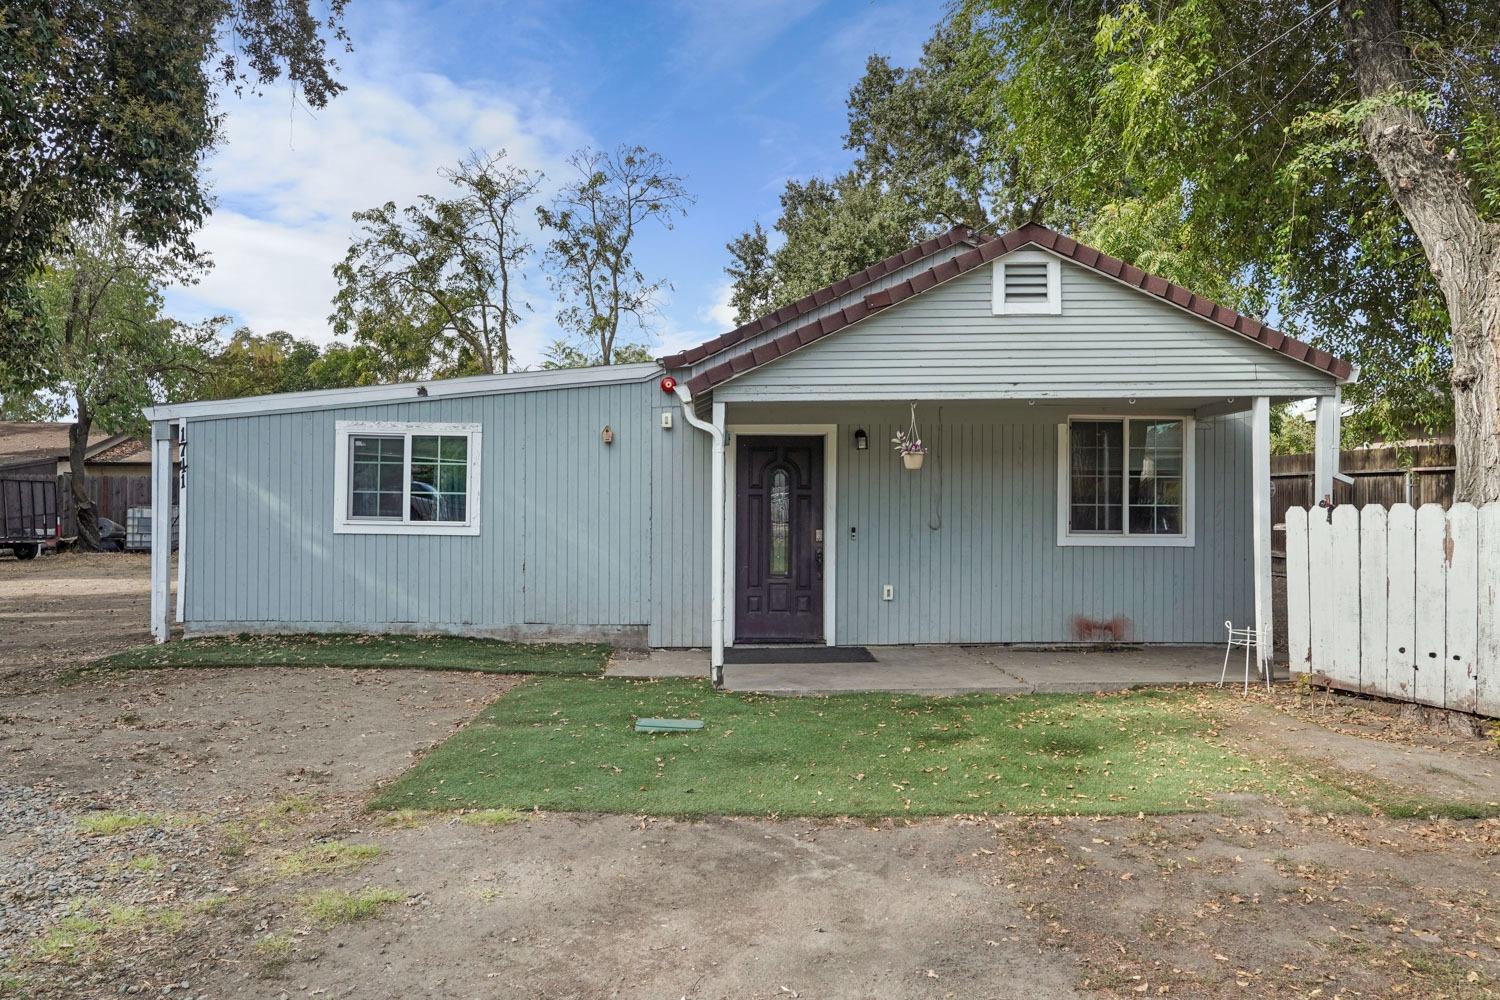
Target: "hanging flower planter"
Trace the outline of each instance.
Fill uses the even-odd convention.
[[[905,468],[909,471],[920,470],[923,466],[927,450],[921,440],[915,417],[916,402],[911,403],[911,422],[907,431],[897,431],[896,436],[892,439],[896,452],[901,455]]]

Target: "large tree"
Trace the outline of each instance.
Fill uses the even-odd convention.
[[[513,362],[511,332],[520,318],[518,293],[532,248],[522,228],[521,215],[543,179],[541,174],[509,163],[503,149],[492,156],[477,152],[442,174],[456,191],[451,198],[422,195],[417,203],[399,211],[393,202],[354,215],[361,228],[344,261],[334,269],[339,285],[332,322],[338,333],[352,333],[357,341],[377,344],[391,356],[425,357],[424,367],[440,375],[508,372]]]
[[[123,207],[125,234],[135,243],[151,249],[173,246],[181,254],[210,206],[198,170],[219,129],[216,87],[259,87],[287,74],[307,104],[321,108],[342,88],[333,80],[328,40],[343,41],[342,17],[346,0],[324,0],[320,14],[308,0],[12,0],[0,5],[0,208],[0,336],[14,348],[43,337],[32,277],[49,253],[59,249],[75,224],[88,224]]]
[[[626,349],[632,358],[645,354],[640,344],[616,344],[624,319],[632,318],[640,329],[656,307],[657,296],[671,285],[664,279],[650,279],[636,265],[635,252],[643,227],[654,224],[670,229],[692,202],[682,181],[662,155],[638,146],[622,146],[612,152],[584,148],[569,158],[574,174],[557,193],[551,205],[537,208],[538,221],[553,233],[546,250],[552,285],[564,302],[557,319],[578,341],[570,353],[566,344],[554,345],[553,357],[575,357],[592,364],[611,364],[621,360],[617,354]]]
[[[44,317],[24,378],[13,382],[13,388],[47,402],[55,416],[73,415],[68,439],[71,486],[81,545],[97,550],[99,537],[95,506],[88,494],[85,461],[88,438],[93,429],[144,434],[142,408],[167,398],[183,396],[207,370],[212,327],[185,327],[162,313],[162,290],[165,284],[186,277],[181,264],[169,255],[147,250],[130,240],[122,213],[112,212],[96,223],[71,226],[66,251],[50,255],[33,288]]]

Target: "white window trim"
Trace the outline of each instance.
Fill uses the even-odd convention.
[[[480,506],[482,425],[465,423],[358,421],[336,421],[333,506],[334,533],[345,534],[425,535],[478,535],[480,531]],[[410,496],[411,439],[413,435],[467,436],[468,442],[466,521],[461,522],[414,522],[409,520]],[[349,443],[352,436],[363,434],[392,436],[402,435],[406,438],[403,483],[402,520],[366,518],[352,518],[349,514]]]
[[[997,315],[1059,315],[1062,311],[1060,284],[1060,261],[1052,255],[1041,251],[1029,250],[1018,250],[996,260],[992,266],[992,314]],[[1028,302],[1008,303],[1005,297],[1005,268],[1007,263],[1046,264],[1048,296],[1045,302]]]
[[[1195,453],[1195,419],[1188,414],[1070,414],[1066,422],[1058,424],[1057,546],[1191,547],[1195,544],[1195,506],[1196,484]],[[1177,420],[1183,423],[1183,533],[1177,535],[1129,534],[1129,425],[1123,428],[1125,455],[1121,474],[1124,479],[1122,531],[1118,533],[1096,532],[1073,532],[1069,530],[1070,470],[1070,427],[1075,420],[1084,421],[1117,420],[1126,421]]]

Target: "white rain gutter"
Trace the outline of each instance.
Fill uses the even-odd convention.
[[[690,425],[710,435],[712,443],[711,482],[711,550],[710,554],[711,680],[717,686],[722,684],[724,659],[724,581],[725,441],[725,432],[716,409],[715,422],[703,421],[694,412],[691,394],[686,385],[678,382],[673,390],[680,400],[684,417]]]

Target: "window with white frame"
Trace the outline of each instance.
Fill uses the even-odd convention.
[[[1143,417],[1077,416],[1060,426],[1058,540],[1061,545],[1192,545],[1193,528],[1193,419],[1182,416]]]
[[[1056,257],[1040,251],[1016,251],[996,261],[993,267],[993,291],[992,312],[996,315],[1021,314],[1061,314],[1060,264]]]
[[[335,531],[346,533],[394,533],[477,534],[479,523],[479,471],[481,430],[478,424],[368,422],[337,421],[334,501]]]

